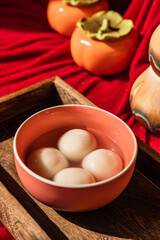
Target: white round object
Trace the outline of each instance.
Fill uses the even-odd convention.
[[[96,139],[95,138],[92,134],[85,130],[81,129],[73,129],[66,132],[62,135],[58,141],[57,145],[59,150],[63,153],[66,157],[67,158],[72,161],[80,161],[90,152],[96,149],[97,145]]]
[[[49,148],[41,148],[36,150],[31,153],[27,159],[27,165],[32,171],[45,178],[50,179],[52,180],[55,174],[62,169],[68,167],[69,164],[67,159],[65,157],[60,151],[55,148],[47,147]]]
[[[114,152],[110,150],[104,149],[98,149],[90,153],[83,159],[82,163],[82,167],[85,169],[86,169],[91,172],[94,177],[96,181],[99,181],[107,179],[119,173],[123,168],[123,162],[119,155]]]
[[[60,171],[55,175],[53,180],[57,183],[65,185],[73,185],[86,184],[93,183],[95,182],[94,178],[90,172],[85,169],[76,167],[72,167],[74,168],[66,168]]]

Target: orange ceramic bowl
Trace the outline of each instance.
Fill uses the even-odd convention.
[[[137,141],[132,131],[124,122],[114,115],[101,109],[93,107],[81,105],[63,105],[59,106],[53,107],[41,111],[33,115],[24,122],[18,129],[14,138],[13,145],[16,168],[21,181],[28,192],[40,201],[57,209],[63,211],[69,211],[74,212],[94,210],[107,204],[119,196],[126,187],[130,180],[134,170],[137,156]],[[91,132],[96,137],[99,147],[111,148],[115,147],[123,159],[124,167],[121,172],[111,178],[94,183],[81,185],[61,185],[40,176],[30,170],[26,164],[26,155],[33,144],[39,137],[48,132],[56,132],[53,134],[53,146],[60,134],[68,129],[72,129],[73,128],[81,128]],[[52,142],[49,138],[44,141],[46,145]]]

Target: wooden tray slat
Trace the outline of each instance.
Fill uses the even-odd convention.
[[[22,237],[29,240],[38,239],[40,235],[42,240],[46,240],[50,239],[46,233],[40,228],[36,221],[34,221],[23,207],[19,203],[14,196],[10,193],[9,192],[1,182],[0,184],[0,188],[1,192],[0,199],[1,204],[0,205],[0,211],[5,213],[7,214],[3,216],[2,223],[7,223],[8,229],[11,232],[15,231],[14,232],[13,236],[14,234],[15,239],[22,239]],[[15,210],[10,214],[11,209]]]
[[[26,113],[30,114],[32,112],[36,112],[47,107],[52,106],[59,104],[81,104],[95,106],[93,103],[88,100],[58,77],[53,77],[53,78],[46,80],[23,89],[5,96],[0,98],[0,123],[15,118],[15,117],[23,114]]]
[[[154,185],[158,183],[158,176],[154,174],[159,174],[159,155],[138,139],[139,149],[139,153],[136,166],[139,170],[135,170],[134,174],[127,188],[115,201],[100,209],[85,213],[68,213],[57,211],[33,198],[23,187],[17,174],[14,163],[13,150],[12,146],[14,133],[21,122],[32,113],[47,107],[62,104],[80,104],[96,106],[58,77],[53,78],[34,85],[4,97],[0,99],[0,174],[0,220],[17,240],[26,239],[59,239],[68,239],[75,240],[82,239],[95,240],[93,239],[108,240],[133,239],[158,240],[160,235],[160,216],[156,213],[160,212],[160,189]],[[148,171],[149,166],[152,166],[153,174]],[[143,174],[145,173],[149,181]],[[150,180],[154,181],[153,185]],[[147,176],[148,172],[151,174]]]

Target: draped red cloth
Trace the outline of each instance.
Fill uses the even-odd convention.
[[[70,39],[59,34],[52,30],[47,22],[46,13],[47,0],[28,0],[24,1],[18,0],[1,0],[0,3],[0,97],[20,89],[49,78],[56,75],[60,77],[66,82],[98,106],[116,115],[126,122],[137,136],[155,150],[160,153],[160,139],[147,131],[138,123],[132,115],[129,104],[129,94],[133,83],[140,74],[149,66],[148,53],[149,40],[154,30],[160,23],[160,0],[123,0],[125,1],[113,0],[109,1],[111,9],[117,10],[125,16],[123,17],[132,19],[140,36],[140,42],[132,62],[128,69],[120,74],[110,77],[105,77],[95,76],[76,65],[73,60],[70,53]],[[0,240],[12,239],[7,230],[0,223]]]

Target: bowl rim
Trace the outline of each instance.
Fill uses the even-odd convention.
[[[52,186],[64,188],[71,188],[75,189],[80,188],[90,188],[105,184],[113,181],[119,177],[127,172],[128,169],[132,167],[136,160],[138,152],[138,144],[135,136],[133,132],[129,126],[121,119],[117,116],[110,112],[100,108],[92,106],[87,105],[75,104],[66,104],[62,105],[59,105],[46,108],[42,110],[38,111],[30,116],[25,120],[21,123],[16,132],[13,139],[13,150],[15,161],[17,160],[21,167],[29,174],[33,177],[43,182]],[[33,117],[41,113],[42,112],[48,111],[52,109],[62,108],[65,107],[82,107],[94,109],[97,111],[101,111],[110,115],[115,118],[123,124],[131,134],[132,137],[134,141],[135,149],[133,156],[127,167],[123,168],[124,169],[117,174],[110,178],[96,182],[93,183],[83,184],[70,185],[60,184],[53,181],[40,176],[27,167],[28,166],[24,163],[23,162],[19,156],[16,146],[16,142],[18,134],[23,126],[24,126],[26,122],[27,122]]]

